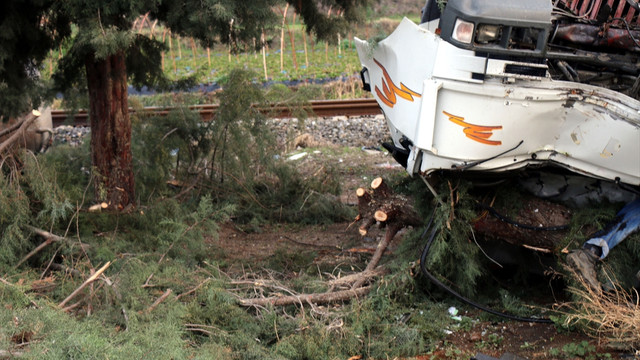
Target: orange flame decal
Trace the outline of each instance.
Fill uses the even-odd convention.
[[[375,59],[373,59],[376,64],[381,68],[383,72],[382,87],[382,92],[376,84],[375,90],[381,101],[385,104],[392,108],[396,103],[397,100],[396,95],[408,101],[413,102],[415,97],[421,97],[421,94],[411,90],[402,83],[400,83],[400,87],[395,85],[387,71],[382,64]]]
[[[452,122],[463,127],[464,127],[463,131],[466,136],[471,139],[478,142],[488,145],[501,145],[502,141],[490,140],[489,139],[493,134],[492,130],[498,130],[502,129],[502,126],[485,126],[472,124],[465,122],[463,117],[456,116],[446,112],[447,111],[442,111],[448,118]]]

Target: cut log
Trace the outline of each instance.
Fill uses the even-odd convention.
[[[358,203],[359,207],[363,206],[367,206],[371,201],[371,195],[363,188],[359,188],[356,190],[356,194],[358,199]]]
[[[367,218],[363,224],[359,227],[359,234],[362,236],[366,236],[368,233],[369,228],[375,224],[375,219],[371,218]]]
[[[374,192],[374,197],[377,199],[382,199],[388,197],[391,193],[391,191],[387,184],[386,184],[380,176],[372,181],[371,186]]]
[[[374,219],[378,221],[383,222],[387,221],[389,218],[389,214],[386,212],[382,210],[377,210],[374,214]]]
[[[522,205],[517,213],[508,215],[511,221],[524,226],[518,226],[500,219],[496,215],[508,213],[506,209],[491,209],[497,213],[492,215],[489,210],[479,219],[472,224],[476,234],[492,240],[502,241],[543,252],[555,252],[563,243],[567,234],[567,230],[549,231],[539,230],[546,228],[558,228],[569,223],[571,218],[571,211],[566,207],[562,205],[531,196],[523,198]],[[537,231],[530,228],[537,228]]]
[[[90,212],[96,212],[107,209],[108,208],[108,204],[106,202],[103,202],[96,204],[89,207],[88,210]]]
[[[408,199],[392,193],[391,189],[387,186],[381,178],[377,178],[372,182],[370,191],[360,188],[356,190],[359,213],[355,221],[363,221],[358,230],[362,236],[367,235],[369,228],[378,221],[386,225],[386,233],[379,243],[365,270],[359,273],[349,275],[342,279],[335,280],[329,283],[331,291],[335,286],[350,286],[349,290],[333,291],[323,293],[282,296],[274,296],[265,298],[249,299],[240,299],[241,306],[279,306],[309,303],[319,304],[349,300],[366,295],[370,290],[370,286],[363,286],[373,278],[385,272],[377,266],[385,251],[397,233],[406,226],[414,226],[420,223],[419,218]]]
[[[371,272],[375,270],[379,262],[385,251],[397,233],[403,228],[409,226],[415,226],[420,224],[420,219],[409,200],[400,195],[394,194],[382,178],[378,177],[372,181],[371,186],[371,193],[361,188],[356,190],[356,195],[358,196],[359,212],[358,216],[363,222],[359,228],[359,232],[362,236],[366,235],[370,226],[377,222],[386,226],[386,231],[364,272]],[[367,279],[365,277],[361,277],[354,282],[351,288],[353,290],[361,287]]]

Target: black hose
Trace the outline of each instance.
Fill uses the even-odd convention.
[[[428,271],[426,264],[428,253],[438,231],[437,227],[434,227],[424,248],[420,260],[420,267],[423,274],[424,275],[435,284],[455,297],[459,300],[465,303],[488,313],[513,320],[522,322],[545,323],[553,323],[549,318],[529,318],[521,317],[506,313],[497,311],[482,305],[474,302],[458,293],[443,283]],[[426,228],[420,238],[422,241],[432,225],[437,207],[436,207]]]
[[[465,163],[463,166],[459,167],[455,166],[457,165],[453,165],[453,170],[458,170],[462,171],[467,170],[471,168],[486,162],[497,158],[506,154],[516,149],[521,146],[524,142],[524,140],[521,140],[517,145],[498,154],[488,158],[476,161],[469,163]]]
[[[626,191],[631,192],[635,194],[640,196],[640,190],[639,190],[634,187],[633,187],[621,182],[619,178],[616,178],[615,183],[622,189]]]

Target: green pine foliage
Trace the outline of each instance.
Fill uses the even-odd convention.
[[[431,247],[427,261],[428,268],[442,278],[459,293],[471,296],[477,293],[477,285],[483,273],[484,264],[477,244],[472,239],[472,228],[470,223],[476,216],[474,199],[468,194],[469,184],[462,180],[443,180],[437,190],[442,198],[442,204],[436,207],[432,227],[439,229]],[[419,199],[428,199],[433,208],[433,197],[429,195],[427,189],[422,189],[423,196]],[[425,243],[417,244],[415,248],[422,249],[425,245],[429,232],[425,238],[415,239]],[[424,205],[417,205],[422,208],[428,208]],[[422,216],[426,219],[431,213]]]
[[[69,200],[63,192],[58,186],[57,172],[55,168],[44,167],[32,152],[24,152],[25,156],[25,165],[22,173],[23,189],[28,189],[30,197],[30,203],[32,211],[37,213],[35,220],[42,228],[53,228],[69,217],[74,208]]]
[[[59,225],[72,215],[74,208],[69,200],[57,184],[57,172],[55,168],[50,168],[45,165],[31,152],[16,153],[14,159],[9,158],[2,162],[3,166],[0,170],[0,221],[0,244],[3,250],[0,254],[0,267],[14,264],[33,247],[29,226],[33,226],[44,229],[49,229]]]
[[[28,223],[32,214],[29,207],[29,200],[19,185],[15,182],[10,181],[4,173],[0,178],[0,187],[2,191],[0,194],[0,246],[4,249],[0,253],[0,263],[3,267],[11,264],[15,264],[19,259],[20,254],[26,254],[31,244],[22,226],[26,222]]]
[[[43,84],[39,82],[39,74],[38,69],[48,54],[49,50],[59,44],[62,38],[69,34],[70,28],[59,15],[47,10],[56,2],[52,0],[5,0],[0,5],[1,20],[0,53],[0,116],[4,116],[5,122],[11,116],[15,116],[33,108],[37,108],[41,102],[44,90]]]
[[[133,147],[136,179],[136,192],[142,204],[157,196],[177,196],[186,201],[196,201],[201,196],[209,194],[216,204],[235,203],[234,217],[237,222],[257,225],[266,222],[290,222],[310,224],[326,223],[352,218],[353,210],[340,203],[337,197],[341,189],[338,176],[332,168],[327,166],[324,172],[315,176],[304,175],[281,158],[282,144],[277,144],[264,114],[257,110],[275,105],[290,107],[304,119],[307,115],[305,108],[307,97],[304,92],[293,92],[278,88],[265,91],[253,81],[254,73],[237,69],[231,73],[225,81],[223,90],[216,95],[221,106],[212,121],[202,123],[199,114],[183,107],[172,111],[168,116],[150,119],[140,115],[135,116],[133,122]]]

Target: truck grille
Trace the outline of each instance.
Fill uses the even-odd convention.
[[[556,0],[553,4],[557,7],[563,8],[571,12],[573,15],[581,17],[587,20],[597,20],[602,22],[606,21],[610,18],[614,19],[613,23],[617,25],[624,25],[620,19],[624,19],[630,27],[638,27],[640,23],[638,16],[638,12],[625,0]]]

